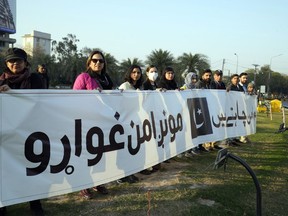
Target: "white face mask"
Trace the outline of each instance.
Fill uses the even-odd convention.
[[[158,73],[154,72],[150,73],[148,73],[148,76],[149,80],[154,81],[157,79],[158,75]]]

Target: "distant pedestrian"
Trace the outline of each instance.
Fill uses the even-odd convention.
[[[49,87],[49,80],[50,82],[48,75],[48,71],[45,64],[39,64],[37,68],[37,72],[39,76],[41,79],[44,89],[48,89]]]

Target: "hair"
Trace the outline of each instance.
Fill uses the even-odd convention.
[[[255,88],[255,87],[254,83],[250,82],[249,84],[248,82],[247,88],[250,87]]]
[[[124,81],[127,81],[135,87],[135,89],[140,88],[142,85],[143,80],[143,76],[141,68],[139,65],[131,65],[125,75]],[[140,73],[141,75],[139,79],[137,81],[135,85],[133,85],[133,81],[131,77],[131,74],[134,68],[138,68],[139,69],[141,73]]]
[[[154,68],[159,69],[154,65],[150,65],[146,68],[146,72],[150,72],[148,71],[152,68]]]
[[[167,66],[163,71],[162,75],[162,79],[166,80],[165,75],[166,73],[171,71],[175,74],[174,70],[171,66]]]
[[[205,73],[211,73],[212,76],[212,72],[211,69],[207,69],[203,70],[203,72],[201,74],[202,77]]]
[[[150,65],[146,68],[146,72],[147,74],[149,72],[151,68],[156,68],[158,71],[158,68],[154,65]],[[146,73],[146,81],[147,80],[149,80],[149,78]]]
[[[245,72],[241,72],[243,73],[240,73],[239,77],[241,77],[245,75],[246,76],[247,76],[249,75]]]
[[[99,50],[94,50],[89,56],[86,62],[86,71],[87,73],[90,69],[90,66],[91,60],[93,56],[93,55],[98,54],[100,54],[102,57],[104,61],[104,65],[102,71],[100,72],[106,73],[106,65],[107,65],[105,57],[103,53]]]
[[[235,77],[237,76],[238,77],[240,76],[237,74],[233,74],[232,76],[231,74],[230,80],[231,80]]]
[[[165,89],[170,90],[174,89],[173,90],[178,88],[177,84],[175,80],[175,76],[173,78],[173,80],[167,80],[165,76],[167,72],[173,72],[174,74],[175,75],[175,74],[174,70],[171,66],[167,66],[169,67],[166,67],[163,71],[162,75],[160,79],[160,85],[158,85],[162,88],[167,88]]]
[[[220,70],[216,70],[215,69],[214,74],[220,75],[224,75],[223,74],[222,70],[218,69]]]

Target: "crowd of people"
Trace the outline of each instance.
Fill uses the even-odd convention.
[[[255,88],[253,83],[248,83],[248,77],[247,73],[233,74],[227,87],[223,81],[223,73],[220,69],[213,72],[209,69],[201,71],[199,75],[194,72],[186,72],[182,75],[184,80],[184,86],[179,86],[175,80],[175,72],[173,68],[169,66],[165,68],[160,78],[158,78],[158,70],[156,65],[151,65],[146,68],[146,80],[139,65],[132,65],[128,70],[125,76],[122,84],[118,87],[121,91],[130,90],[162,90],[160,91],[173,90],[200,89],[216,89],[230,91],[241,91],[250,94],[255,94]],[[0,77],[0,93],[13,89],[45,89],[49,88],[49,79],[46,66],[43,64],[39,65],[35,73],[30,72],[30,65],[27,59],[27,53],[23,50],[19,48],[8,48],[4,59],[6,68]],[[78,75],[73,86],[73,90],[108,90],[117,89],[106,70],[107,64],[104,54],[101,51],[97,50],[91,53],[88,58],[86,64],[86,70]],[[221,149],[222,147],[217,145],[218,141],[201,144],[183,153],[180,156],[192,157],[203,152],[208,152],[215,149]],[[91,191],[97,191],[103,194],[108,194],[108,191],[104,184],[89,189],[81,190],[80,195],[86,199],[92,199]],[[30,208],[34,215],[45,215],[40,200],[30,201]],[[131,175],[116,181],[120,183],[126,182],[133,183],[140,181],[135,175]],[[148,169],[140,171],[141,174],[148,175],[158,171],[161,167],[160,163]],[[249,142],[248,138],[244,136],[239,138],[229,139],[226,144],[231,145],[236,142],[243,143]],[[0,208],[0,216],[6,215],[6,207]]]

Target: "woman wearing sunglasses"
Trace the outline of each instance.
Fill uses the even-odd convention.
[[[101,51],[97,50],[94,50],[89,56],[86,63],[86,67],[87,67],[86,71],[80,74],[76,79],[74,83],[73,88],[75,90],[94,90],[96,89],[100,91],[103,89],[106,90],[112,90],[113,88],[113,83],[111,79],[107,73],[106,72],[106,63],[104,55]],[[91,199],[92,197],[91,190],[89,189],[85,189],[80,191],[80,195],[86,199]],[[105,186],[104,185],[100,185],[92,188],[92,190],[100,192],[102,194],[108,194],[108,192]]]
[[[75,90],[93,90],[97,89],[100,90],[104,89],[105,90],[109,90],[113,89],[113,83],[110,77],[106,72],[106,63],[105,58],[102,52],[98,50],[94,50],[90,55],[87,60],[86,65],[86,71],[80,74],[76,79],[74,83],[73,88]]]

